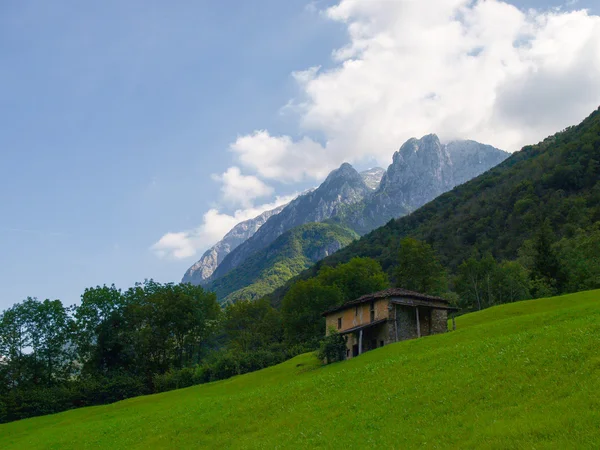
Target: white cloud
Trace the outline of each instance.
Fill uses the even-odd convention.
[[[315,67],[292,74],[302,91],[302,98],[287,103],[285,112],[294,111],[299,115],[299,125],[304,134],[296,139],[289,136],[275,136],[265,129],[240,137],[230,146],[240,164],[262,177],[286,182],[309,178],[319,179],[342,162],[374,157],[383,165],[389,164],[392,153],[408,138],[434,132],[443,139],[470,138],[511,151],[517,150],[581,120],[600,105],[600,18],[585,11],[522,11],[509,3],[493,0],[473,2],[469,0],[343,0],[323,13],[332,20],[346,25],[349,43],[331,54],[337,65],[327,70]],[[323,145],[309,136],[323,136]]]
[[[255,171],[261,176],[268,179],[275,179],[286,183],[300,180],[307,176],[315,178],[321,178],[327,175],[331,162],[324,164],[328,155],[323,153],[323,147],[318,143],[307,137],[294,141],[288,136],[271,136],[268,131],[261,130],[249,135],[240,137],[230,146],[230,150],[236,153],[241,163],[245,166]]]
[[[222,183],[221,191],[222,193],[222,198],[227,204],[235,206],[239,205],[246,208],[250,208],[255,199],[271,195],[273,192],[273,188],[267,185],[256,176],[248,175],[243,175],[238,167],[233,166],[221,175],[213,175],[213,179]]]
[[[373,157],[383,166],[389,164],[393,152],[407,139],[435,132],[444,140],[468,137],[512,152],[580,121],[600,105],[600,18],[585,11],[564,11],[559,9],[522,11],[509,3],[497,0],[341,0],[338,4],[323,11],[322,15],[345,26],[348,34],[348,44],[332,51],[333,68],[310,67],[291,74],[301,90],[301,96],[286,103],[282,112],[297,115],[300,134],[296,137],[281,135],[262,129],[238,137],[229,147],[239,165],[214,178],[222,183],[222,202],[242,208],[231,216],[213,208],[205,214],[203,224],[193,230],[166,234],[151,248],[160,256],[178,259],[190,257],[213,244],[238,222],[255,216],[274,205],[253,206],[255,200],[273,194],[264,179],[290,183],[305,179],[321,179],[344,161],[354,162]],[[242,169],[255,174],[244,176]]]
[[[178,232],[169,232],[162,236],[150,249],[159,257],[170,259],[185,259],[194,256],[210,247],[218,241],[237,224],[260,215],[262,212],[271,210],[279,206],[289,203],[296,195],[278,197],[272,202],[249,208],[237,210],[231,215],[220,212],[216,209],[211,209],[204,214],[203,223],[195,229]]]

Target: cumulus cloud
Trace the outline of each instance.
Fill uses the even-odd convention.
[[[179,259],[189,257],[219,240],[234,225],[289,199],[278,199],[275,203],[253,207],[255,200],[274,194],[264,180],[291,183],[307,179],[320,180],[344,161],[353,162],[374,158],[385,167],[391,160],[392,153],[409,138],[436,132],[442,140],[466,138],[514,151],[578,122],[600,105],[600,17],[583,10],[568,11],[557,8],[544,11],[522,10],[503,0],[342,0],[320,14],[347,27],[348,44],[332,51],[332,67],[325,69],[319,66],[305,68],[292,74],[300,90],[300,97],[288,100],[282,111],[297,120],[299,134],[293,137],[261,129],[236,138],[229,148],[238,165],[213,178],[222,183],[222,202],[241,209],[230,215],[213,208],[205,214],[203,223],[197,229],[165,234],[152,248],[159,256]],[[318,3],[312,2],[310,8],[315,9]]]
[[[194,229],[178,232],[169,232],[162,236],[150,249],[159,257],[176,260],[190,258],[205,250],[218,241],[231,229],[239,223],[257,216],[263,212],[271,210],[290,202],[296,195],[278,197],[272,202],[243,209],[236,210],[233,214],[227,214],[220,212],[216,209],[211,209],[204,214],[202,224]]]
[[[273,192],[273,188],[267,185],[256,176],[248,175],[243,175],[238,167],[233,166],[221,175],[213,175],[213,179],[222,183],[221,189],[223,201],[230,205],[235,206],[239,205],[246,208],[250,208],[255,199],[271,195]]]
[[[374,157],[383,165],[388,164],[392,153],[408,138],[434,132],[443,139],[470,138],[513,152],[581,120],[600,104],[600,18],[585,11],[523,11],[504,1],[438,0],[343,0],[322,12],[325,16],[346,26],[349,39],[347,45],[331,52],[335,65],[326,71],[316,66],[293,74],[303,94],[287,104],[285,110],[297,113],[301,137],[274,135],[264,129],[238,138],[230,147],[240,164],[266,179],[293,181],[305,178],[319,179],[342,162]],[[310,136],[321,136],[319,142]]]

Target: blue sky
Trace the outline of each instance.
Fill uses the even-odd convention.
[[[333,129],[314,125],[321,100],[312,97],[314,77],[306,84],[292,73],[320,65],[320,74],[334,74],[341,63],[330,55],[349,42],[347,24],[354,19],[334,19],[318,12],[338,2],[322,2],[261,0],[256,2],[224,1],[177,2],[133,1],[78,2],[60,1],[4,2],[0,5],[0,120],[3,125],[0,135],[0,248],[0,310],[28,296],[59,298],[69,305],[76,302],[85,287],[111,282],[123,288],[149,277],[162,281],[177,281],[200,254],[183,258],[158,257],[150,248],[166,233],[194,229],[203,223],[205,213],[211,208],[230,215],[235,209],[253,207],[316,184],[324,173],[310,168],[288,178],[277,175],[275,162],[271,171],[263,170],[240,138],[249,135],[248,146],[253,146],[256,130],[268,130],[269,136],[289,136],[294,146],[307,135],[311,146],[323,145],[327,154],[329,142],[345,142]],[[218,176],[234,165],[269,188],[269,194],[227,203]],[[346,158],[361,166],[391,158],[392,146],[385,144],[373,158],[369,152],[350,151],[347,155],[331,146],[331,156],[321,167],[329,169]],[[561,3],[531,0],[515,3],[521,8],[534,7],[544,9]],[[597,1],[580,1],[561,11],[589,7],[597,15]],[[493,137],[501,131],[474,128],[476,137]],[[557,118],[563,121],[580,119],[582,105],[575,106],[573,116]],[[421,124],[405,131],[410,135],[427,126]],[[290,102],[307,97],[309,102]]]

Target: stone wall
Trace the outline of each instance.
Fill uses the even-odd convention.
[[[448,331],[448,310],[443,310],[433,309],[432,312],[432,334],[444,333]]]

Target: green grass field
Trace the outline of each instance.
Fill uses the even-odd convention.
[[[305,354],[275,367],[223,381],[161,394],[137,398],[105,406],[87,408],[0,425],[0,449],[165,448],[308,448],[316,447],[361,448],[587,448],[600,448],[600,290],[506,305],[459,317],[456,332],[396,344],[372,351],[352,360],[321,367],[312,354]]]

